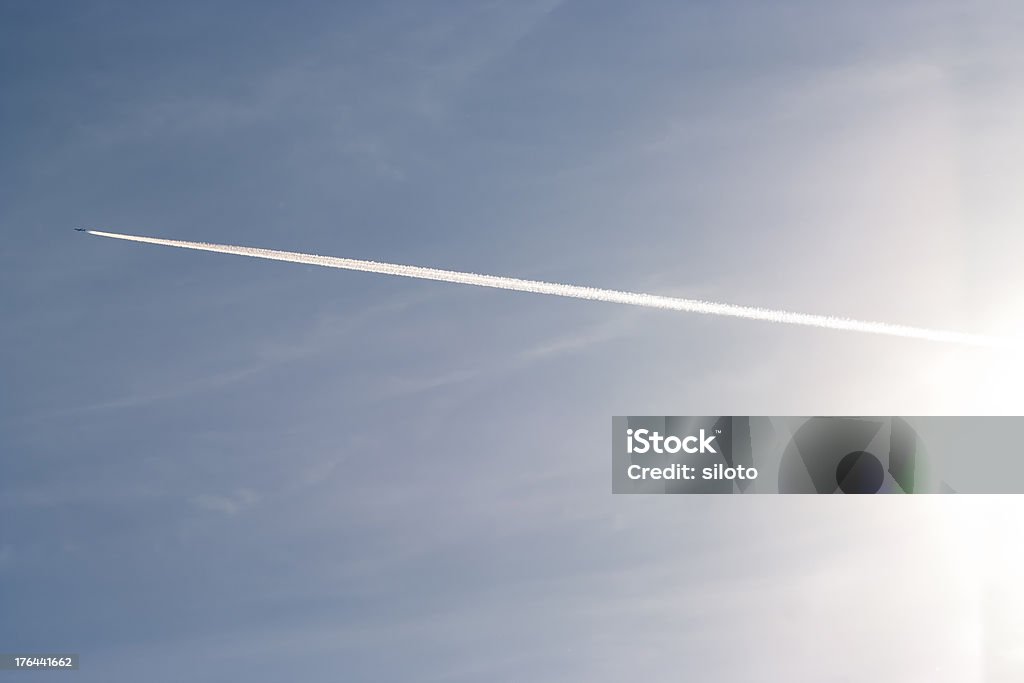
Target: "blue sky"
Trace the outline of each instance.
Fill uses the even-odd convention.
[[[80,651],[83,680],[616,681],[626,679],[975,682],[1007,680],[1022,657],[1022,556],[1006,543],[1020,505],[1009,499],[920,501],[612,497],[608,472],[612,414],[1020,414],[1020,361],[934,345],[473,289],[113,242],[73,234],[72,226],[469,270],[977,332],[1022,330],[1024,52],[1018,44],[1024,13],[1014,2],[926,3],[725,2],[147,3],[6,3],[0,6],[0,314],[0,650]]]

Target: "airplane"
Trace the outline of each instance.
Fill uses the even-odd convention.
[[[76,231],[84,232],[87,230],[84,228],[77,227],[73,229]]]

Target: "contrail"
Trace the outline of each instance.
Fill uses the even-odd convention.
[[[1007,340],[989,336],[835,317],[621,291],[421,267],[239,246],[175,240],[129,235],[92,230],[85,230],[90,235],[143,243],[357,271],[565,297],[685,312],[724,316],[786,324],[924,340],[936,342],[983,347],[1005,347]]]

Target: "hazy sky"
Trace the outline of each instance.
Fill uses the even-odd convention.
[[[468,288],[115,242],[74,234],[73,226],[468,270],[984,333],[1024,330],[1024,46],[1024,7],[1007,2],[800,2],[0,3],[0,651],[79,651],[79,681],[752,681],[978,683],[1019,680],[1024,664],[1024,566],[1016,498],[865,499],[612,497],[609,473],[612,414],[1020,414],[1024,409],[1020,355]]]

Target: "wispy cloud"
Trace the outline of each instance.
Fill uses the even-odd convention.
[[[357,311],[347,312],[325,312],[300,329],[292,329],[277,338],[260,338],[234,347],[234,361],[239,367],[211,373],[182,377],[172,372],[163,383],[152,379],[149,384],[160,388],[156,390],[136,392],[110,398],[3,420],[7,424],[21,423],[106,412],[137,409],[161,402],[178,400],[224,389],[257,377],[276,367],[334,351],[341,343],[373,320],[388,318],[430,298],[431,293],[415,292],[370,303]],[[196,359],[195,365],[201,367],[203,359]]]
[[[200,509],[234,516],[256,505],[260,500],[260,496],[255,492],[249,489],[241,489],[229,494],[204,494],[193,497],[191,501],[194,506]]]

